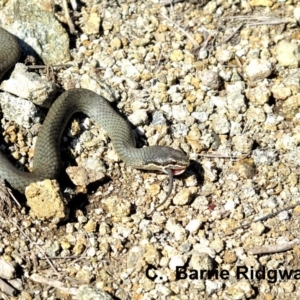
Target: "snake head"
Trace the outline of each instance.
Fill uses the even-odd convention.
[[[173,175],[178,175],[184,172],[186,168],[189,164],[189,160],[187,156],[181,151],[170,147],[164,146],[150,146],[152,147],[141,148],[146,151],[146,156],[144,157],[143,168],[150,170],[158,170],[168,174],[169,178],[169,186],[168,191],[165,198],[162,203],[157,206],[156,209],[164,204],[172,193],[173,185]],[[153,209],[150,214],[155,210]]]
[[[148,154],[144,161],[143,168],[149,170],[158,170],[168,174],[168,170],[172,170],[173,175],[178,175],[184,172],[189,164],[189,160],[187,156],[181,151],[170,147],[164,146],[151,146],[153,147],[143,148],[149,150]]]

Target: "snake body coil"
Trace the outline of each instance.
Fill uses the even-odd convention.
[[[35,148],[33,167],[33,171],[29,173],[21,171],[14,167],[8,159],[0,153],[0,178],[6,180],[15,189],[23,193],[25,189],[30,183],[46,179],[52,179],[57,178],[61,164],[60,157],[60,141],[63,131],[73,114],[77,112],[82,112],[89,116],[107,131],[113,143],[114,148],[122,160],[127,164],[135,168],[153,170],[159,170],[169,174],[170,178],[170,182],[172,182],[172,174],[179,174],[186,168],[189,163],[188,159],[184,153],[169,147],[155,146],[141,148],[139,149],[135,147],[135,141],[129,124],[117,113],[112,108],[104,98],[93,92],[85,89],[73,89],[65,92],[60,96],[56,100],[51,107],[39,133]],[[20,54],[20,49],[15,37],[5,30],[0,27],[0,78],[4,75],[6,71],[14,65],[18,59]]]

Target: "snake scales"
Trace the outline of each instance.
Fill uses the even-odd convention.
[[[46,179],[53,179],[57,178],[60,168],[61,163],[60,158],[60,141],[63,131],[72,115],[77,112],[82,112],[90,117],[106,130],[112,141],[114,148],[121,159],[128,165],[139,169],[154,170],[158,170],[169,174],[170,183],[167,198],[172,190],[173,175],[181,174],[190,162],[184,153],[171,147],[155,146],[140,148],[135,148],[135,141],[129,124],[116,112],[112,108],[106,100],[106,99],[91,91],[84,89],[73,89],[65,92],[57,98],[51,107],[40,130],[36,144],[35,149],[32,172],[24,172],[17,169],[4,155],[0,153],[0,179],[6,180],[12,187],[22,193],[30,183]],[[19,44],[16,38],[6,30],[0,28],[0,79],[18,60],[21,52]]]

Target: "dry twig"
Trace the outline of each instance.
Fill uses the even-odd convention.
[[[17,294],[17,290],[9,284],[2,279],[0,277],[0,290],[4,293],[9,296],[16,296]]]
[[[244,159],[250,155],[252,153],[250,152],[245,154],[244,154],[238,157],[236,157],[230,154],[230,155],[221,154],[215,153],[199,154],[199,156],[203,157],[214,158],[224,158],[229,159],[233,161],[239,161]]]
[[[64,292],[75,296],[77,294],[78,290],[79,289],[70,287],[72,288],[66,287],[61,281],[50,279],[52,278],[46,278],[38,274],[32,274],[29,278],[34,281],[42,284],[47,285],[60,290]]]
[[[250,248],[248,251],[248,253],[253,255],[264,254],[276,253],[285,251],[293,249],[293,247],[299,244],[300,244],[300,239],[294,239],[293,241],[283,244],[274,245],[270,245],[259,247]]]
[[[229,42],[237,32],[241,30],[244,25],[244,23],[240,23],[242,24],[238,24],[240,25],[235,29],[234,30],[231,34],[230,36],[223,40],[224,41],[220,44],[223,44]]]
[[[252,15],[254,16],[245,15],[242,15],[238,16],[229,16],[221,19],[226,20],[236,20],[243,21],[249,26],[269,25],[274,25],[287,24],[291,22],[281,18],[272,16],[258,16]]]
[[[76,30],[73,22],[70,16],[67,3],[67,0],[63,0],[63,7],[65,15],[65,17],[67,21],[70,31],[71,34],[76,34]]]
[[[272,213],[266,215],[250,222],[239,226],[233,229],[232,228],[232,233],[233,232],[239,229],[243,228],[248,227],[252,224],[257,222],[264,221],[275,216],[284,211],[291,210],[289,209],[293,209],[298,206],[299,206],[299,203],[293,205],[282,209]]]
[[[55,273],[57,274],[59,273],[56,268],[52,262],[47,256],[42,248],[36,243],[22,230],[18,224],[12,221],[11,221],[18,229],[24,236],[25,238],[29,240],[32,245],[36,245],[43,254],[44,255],[46,260],[52,268]]]
[[[201,8],[203,6],[209,2],[209,0],[189,0],[191,1],[183,0],[164,0],[163,2],[162,0],[162,5],[166,7],[169,6],[170,6],[177,3],[181,3],[187,1],[185,2],[189,2],[193,4],[200,4]]]
[[[10,214],[12,205],[11,202],[11,200],[15,200],[14,201],[20,209],[21,207],[21,205],[14,196],[11,190],[6,186],[4,182],[0,180],[0,209],[2,214],[6,216],[7,216]],[[6,203],[6,207],[5,205]]]

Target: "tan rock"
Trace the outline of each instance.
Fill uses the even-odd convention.
[[[181,50],[177,49],[179,50],[175,50],[171,53],[170,57],[171,61],[176,62],[182,61],[184,57],[184,55],[182,51],[183,50]]]
[[[188,203],[191,199],[192,195],[193,195],[197,192],[197,188],[196,187],[192,187],[188,189],[186,188],[184,188],[174,197],[173,202],[176,205],[184,205]]]
[[[244,280],[243,280],[236,282],[229,286],[226,291],[232,298],[230,299],[238,299],[249,298],[254,295],[254,291],[251,286],[251,285],[248,281]]]
[[[256,6],[271,7],[273,5],[273,1],[271,0],[252,0],[251,2],[250,0],[250,5],[252,6]]]
[[[95,220],[91,219],[90,219],[86,225],[84,227],[85,231],[89,233],[95,232],[97,227],[97,222]]]
[[[103,201],[107,208],[109,213],[114,217],[118,219],[122,219],[122,217],[128,216],[130,213],[130,208],[131,204],[125,199],[123,200],[116,196],[113,196],[108,198]]]
[[[88,185],[88,184],[102,179],[106,176],[102,172],[98,172],[94,170],[84,168],[84,167],[79,166],[75,166],[73,167],[69,167],[65,170],[72,181],[76,186],[80,186],[84,187]]]
[[[94,34],[98,33],[100,25],[101,20],[100,15],[99,13],[95,11],[96,12],[92,12],[89,14],[88,15],[85,11],[83,14],[84,20],[85,20],[83,28],[84,33],[89,34]]]
[[[110,43],[110,46],[114,49],[120,49],[122,47],[122,43],[120,39],[116,37],[112,39]]]
[[[155,184],[151,184],[149,187],[148,192],[149,192],[151,196],[155,196],[158,195],[161,189],[161,186],[159,184],[153,183]]]
[[[54,219],[58,222],[62,220],[66,217],[66,208],[65,201],[62,195],[58,184],[56,180],[50,180],[48,179],[43,181],[32,183],[27,187],[26,186],[25,195],[27,199],[27,203],[31,209],[30,213],[34,216],[39,219]]]

